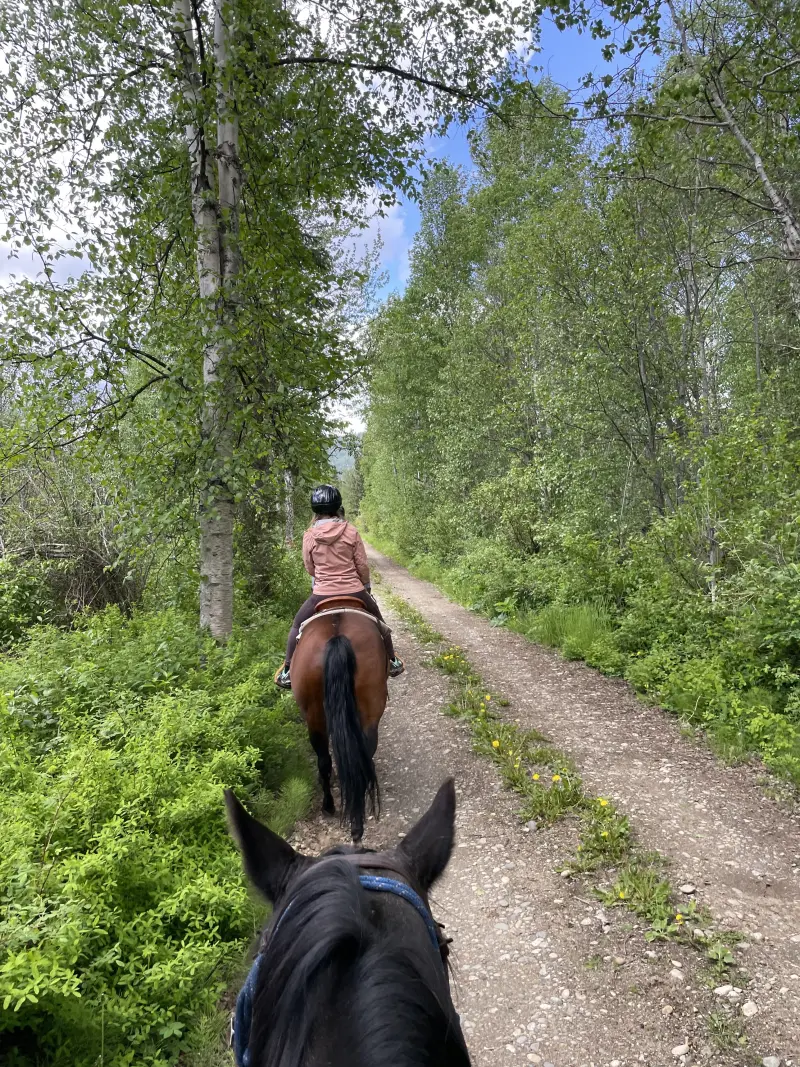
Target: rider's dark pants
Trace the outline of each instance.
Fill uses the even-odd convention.
[[[288,638],[286,654],[286,665],[289,665],[297,644],[297,639],[301,625],[315,613],[317,607],[323,600],[335,599],[330,595],[320,595],[312,593],[297,612]],[[379,606],[365,589],[358,592],[343,594],[344,596],[356,598],[361,601],[367,611],[374,616],[383,621]],[[394,651],[391,633],[384,633],[383,638],[387,654],[390,659],[394,659]]]

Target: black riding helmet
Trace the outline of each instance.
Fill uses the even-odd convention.
[[[342,506],[342,499],[340,491],[336,487],[329,485],[320,485],[313,490],[311,497],[311,507],[314,514],[329,516],[334,516]]]

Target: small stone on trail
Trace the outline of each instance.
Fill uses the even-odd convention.
[[[673,981],[680,982],[684,982],[684,976],[681,970],[674,968],[670,972],[669,976]]]
[[[721,997],[727,997],[731,993],[733,989],[732,985],[728,984],[726,985],[722,985],[714,989],[714,995]]]
[[[674,1009],[672,1005],[667,1004],[662,1007],[661,1011],[663,1016],[668,1016],[673,1013]]]
[[[618,966],[622,966],[626,962],[624,958],[616,955],[613,959],[614,964]]]
[[[581,925],[584,926],[591,926],[593,921],[591,917],[585,917],[585,918],[581,920]]]
[[[682,1045],[675,1046],[672,1050],[672,1055],[677,1058],[688,1054],[689,1050],[689,1044],[680,1044]]]
[[[610,1062],[610,1067],[621,1067],[621,1061],[617,1059],[615,1059]]]
[[[671,961],[673,966],[674,967],[680,969],[684,966],[683,965],[680,961],[673,960]]]
[[[696,886],[690,883],[686,883],[680,887],[680,891],[685,894],[689,895],[696,892]]]
[[[525,829],[531,831],[535,831],[537,828],[537,824],[535,820],[531,819],[525,825]]]
[[[527,1061],[534,1064],[542,1064],[542,1057],[534,1053],[527,1054]]]
[[[782,1059],[778,1056],[766,1056],[762,1061],[763,1067],[781,1067]]]
[[[747,1018],[751,1018],[757,1014],[759,1010],[758,1006],[752,1001],[748,1001],[741,1007],[742,1014]]]

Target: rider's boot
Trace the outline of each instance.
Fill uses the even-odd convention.
[[[396,656],[389,661],[389,677],[396,677],[405,672],[405,666],[403,662],[399,657]]]
[[[274,677],[274,683],[280,688],[288,690],[291,690],[290,668],[284,663],[281,667],[279,667]]]

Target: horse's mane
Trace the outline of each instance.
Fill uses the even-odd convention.
[[[376,1067],[392,1063],[393,1067],[418,1067],[431,1063],[468,1067],[469,1061],[459,1027],[454,1025],[451,1003],[430,987],[430,954],[433,950],[423,926],[424,937],[403,944],[378,932],[369,917],[369,898],[352,863],[332,858],[306,872],[292,889],[291,903],[266,944],[254,1000],[254,1024],[250,1039],[252,1067],[301,1067],[320,1030],[333,1031],[337,1020],[331,1015],[345,994],[349,997],[348,1026],[353,1044],[347,1049],[352,1067]]]

